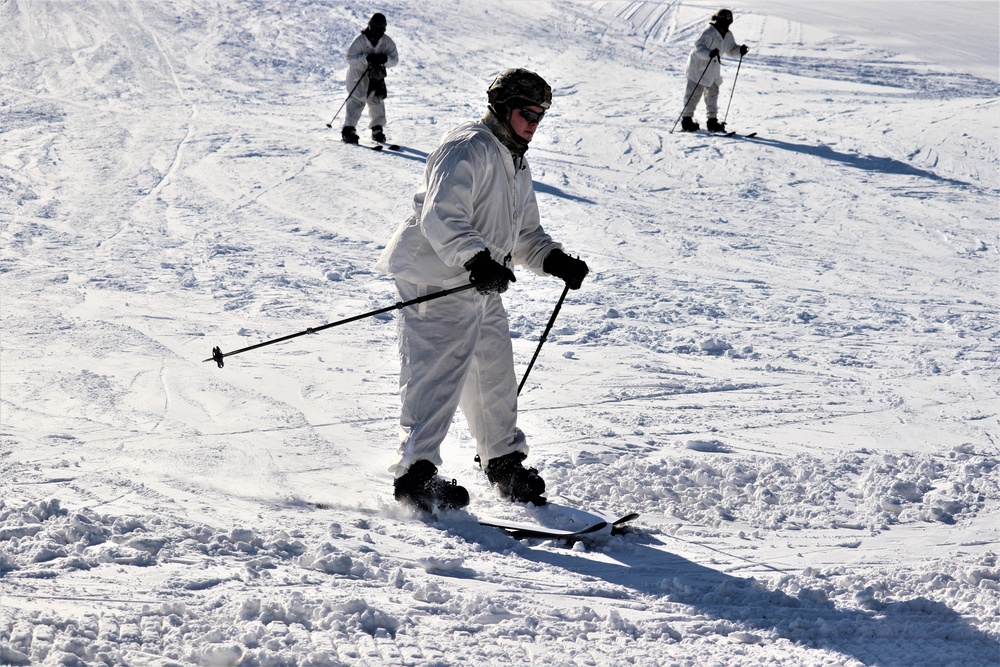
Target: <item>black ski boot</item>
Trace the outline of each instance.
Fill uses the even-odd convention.
[[[716,118],[708,118],[706,127],[707,131],[712,132],[726,132],[725,123],[723,122],[720,123]]]
[[[345,143],[354,144],[359,144],[359,137],[354,126],[344,126],[342,129],[342,139]]]
[[[394,498],[399,502],[427,512],[432,512],[435,507],[442,510],[463,508],[468,505],[470,500],[468,491],[454,480],[449,481],[437,475],[437,467],[428,460],[419,460],[410,467],[405,474],[394,481]]]
[[[371,134],[373,141],[382,144],[386,143],[387,140],[383,130],[382,126],[373,126],[371,129]]]
[[[700,125],[690,116],[686,116],[682,118],[681,126],[683,131],[694,132],[692,131],[697,131],[700,129]]]
[[[502,497],[515,502],[532,503],[537,506],[544,505],[547,500],[541,496],[545,489],[545,483],[535,468],[525,468],[522,463],[528,457],[522,452],[514,452],[509,454],[489,461],[485,471],[490,483],[495,487]]]

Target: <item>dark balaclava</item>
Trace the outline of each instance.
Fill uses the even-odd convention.
[[[362,32],[374,46],[385,33],[387,25],[386,17],[381,13],[374,13],[370,19],[367,26]]]
[[[547,110],[551,105],[552,97],[551,88],[542,77],[526,69],[514,68],[502,71],[488,88],[488,109],[482,120],[515,158],[522,158],[528,148],[528,143],[514,132],[510,124],[510,113],[514,109],[530,106],[537,106]]]
[[[712,16],[711,22],[716,28],[719,33],[724,37],[726,36],[733,21],[733,13],[728,9],[721,9]]]

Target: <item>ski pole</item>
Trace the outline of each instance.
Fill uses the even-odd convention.
[[[370,62],[367,68],[354,86],[345,100],[331,119],[332,120],[325,125],[329,128],[332,128],[333,122],[350,99],[357,88],[368,73],[372,66]]]
[[[393,305],[320,326],[309,328],[303,331],[253,345],[229,352],[223,354],[219,347],[214,347],[210,358],[203,360],[204,362],[215,361],[221,369],[224,365],[223,359],[227,357],[308,334],[312,334],[327,329],[359,320],[383,313],[439,298],[475,287],[473,283],[464,285],[405,301],[398,302]]]
[[[560,310],[564,300],[569,290],[569,286],[567,283],[557,303],[545,329],[539,341],[538,345],[521,381],[518,387],[518,395],[519,395],[534,364],[540,352],[542,345],[544,344]]]
[[[681,113],[673,125],[669,133],[672,134],[677,124],[681,119],[688,105],[695,94],[701,81],[711,64],[711,58],[703,71],[690,95],[685,103]]]
[[[743,58],[742,52],[741,54],[734,80],[730,96],[726,111],[722,124],[724,127],[728,115],[735,88]]]

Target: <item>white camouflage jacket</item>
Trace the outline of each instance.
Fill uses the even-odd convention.
[[[397,48],[393,40],[387,35],[383,35],[376,44],[372,45],[370,41],[363,33],[359,33],[348,49],[346,56],[349,65],[345,82],[348,90],[353,89],[368,68],[367,55],[375,53],[382,53],[389,57],[384,67],[389,68],[398,65],[398,55]]]
[[[728,31],[724,39],[714,25],[709,25],[696,42],[689,56],[687,71],[687,78],[692,81],[698,81],[701,77],[701,85],[718,85],[722,83],[721,70],[721,64],[718,59],[710,59],[709,53],[714,49],[718,49],[720,54],[735,58],[740,58],[740,50],[732,31]]]
[[[511,155],[483,122],[468,122],[449,132],[440,145],[428,158],[422,187],[414,197],[414,214],[397,228],[375,266],[378,270],[414,283],[449,287],[469,281],[464,264],[483,249],[489,249],[492,258],[503,264],[508,256],[515,263],[543,276],[542,263],[551,250],[561,247],[542,228],[530,171],[525,160],[521,169],[516,169]]]

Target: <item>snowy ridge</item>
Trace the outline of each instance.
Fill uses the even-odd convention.
[[[1000,665],[1000,481],[997,198],[1000,193],[1000,85],[988,47],[971,56],[942,38],[958,31],[985,45],[998,43],[995,2],[916,3],[890,41],[852,24],[895,18],[894,2],[792,7],[779,0],[737,4],[734,33],[753,48],[743,63],[728,123],[753,139],[669,133],[680,103],[685,55],[716,5],[670,2],[272,2],[3,3],[0,9],[2,95],[0,121],[0,665],[841,665]],[[503,504],[478,470],[461,417],[445,444],[443,472],[470,488],[471,511],[417,518],[392,501],[390,473],[398,416],[395,323],[391,313],[229,358],[223,370],[204,362],[214,345],[229,351],[392,304],[393,284],[371,268],[393,228],[408,214],[426,156],[449,127],[480,115],[491,76],[514,64],[538,70],[554,85],[555,101],[528,154],[546,228],[593,269],[583,288],[570,294],[520,398],[521,422],[553,502],[602,514],[641,513],[633,532],[576,541],[515,540],[476,521],[475,514],[573,529],[571,515]],[[388,78],[388,136],[404,150],[379,153],[346,149],[325,125],[344,97],[342,50],[374,10],[385,12],[402,60]],[[519,372],[523,372],[562,288],[558,282],[521,273],[506,302]],[[725,63],[727,98],[736,63]]]

